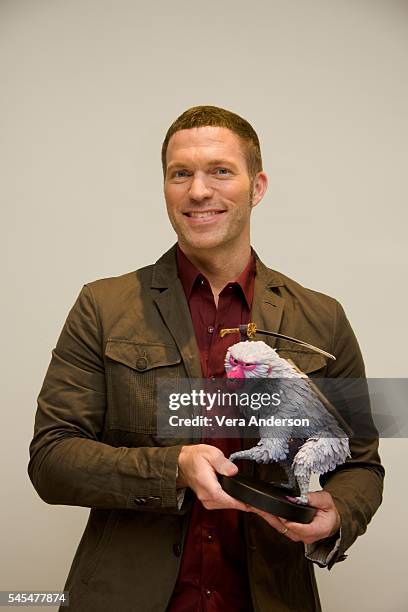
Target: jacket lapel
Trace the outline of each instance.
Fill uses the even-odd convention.
[[[279,332],[282,319],[285,300],[274,291],[275,288],[284,285],[283,281],[279,274],[265,266],[256,254],[256,273],[253,302],[251,316],[251,321],[255,323],[257,328],[272,331]],[[258,336],[256,340],[262,340],[271,347],[275,347],[277,339],[271,336]]]
[[[189,378],[201,378],[202,374],[198,349],[190,313],[183,288],[177,274],[176,255],[175,245],[157,261],[154,267],[152,279],[152,288],[161,290],[154,300],[167,327],[172,335],[181,355]]]

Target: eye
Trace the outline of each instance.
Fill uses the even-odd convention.
[[[245,368],[246,367],[250,367],[251,366],[256,364],[250,363],[244,363]]]
[[[221,175],[227,175],[231,173],[231,172],[228,168],[222,167],[218,167],[217,169],[216,167],[216,172]]]
[[[182,170],[177,170],[173,173],[173,177],[176,178],[183,178],[188,176],[188,171],[184,169],[180,169]]]
[[[230,359],[230,363],[233,365],[237,365],[238,362],[231,354]]]

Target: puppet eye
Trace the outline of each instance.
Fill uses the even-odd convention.
[[[245,367],[254,365],[255,364],[248,362],[250,363],[245,363],[244,365]]]
[[[231,354],[230,359],[230,363],[234,365],[237,365],[238,362]]]

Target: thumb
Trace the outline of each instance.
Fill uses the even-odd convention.
[[[222,457],[220,461],[216,462],[214,466],[217,472],[223,475],[228,476],[233,476],[238,472],[238,468],[235,464],[224,457]]]
[[[322,491],[317,491],[315,492],[310,492],[308,495],[308,504],[318,509],[327,510],[333,507],[333,501],[331,496],[328,492]]]

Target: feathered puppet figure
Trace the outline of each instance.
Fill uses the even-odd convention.
[[[306,505],[310,479],[313,472],[319,475],[332,470],[338,465],[344,463],[350,455],[348,438],[336,419],[327,409],[304,377],[287,361],[279,356],[276,351],[262,341],[242,341],[230,347],[226,355],[225,366],[228,379],[245,379],[266,378],[271,379],[272,386],[280,389],[281,401],[277,406],[269,405],[259,409],[258,419],[272,417],[286,419],[298,419],[307,418],[309,423],[307,429],[293,428],[292,433],[286,428],[279,434],[271,434],[271,427],[259,427],[260,441],[253,448],[236,452],[230,456],[230,460],[247,459],[261,463],[280,462],[284,468],[288,478],[288,487],[293,488],[297,481],[300,491],[300,496],[292,499]],[[301,445],[297,447],[296,452],[290,451],[291,438],[301,439]],[[249,407],[241,409],[247,418],[254,415],[253,410]],[[280,384],[274,383],[272,379],[280,379]],[[292,379],[286,382],[282,379]]]

